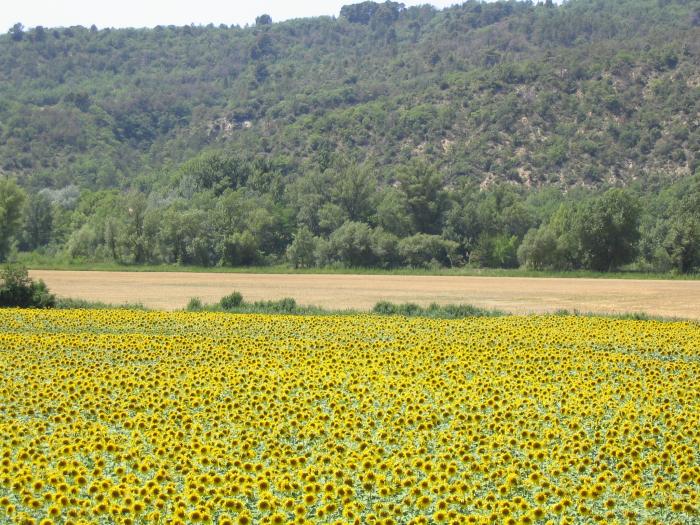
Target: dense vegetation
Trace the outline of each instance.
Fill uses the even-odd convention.
[[[380,267],[450,265],[608,270],[630,264],[641,270],[696,272],[700,267],[700,7],[691,0],[573,0],[561,6],[523,2],[467,3],[444,10],[367,2],[343,7],[340,16],[275,23],[261,15],[254,27],[158,27],[151,29],[24,28],[18,23],[0,42],[0,119],[0,215],[0,261],[16,249],[66,257],[137,264],[162,262],[211,266],[263,264],[287,261],[297,267],[331,265]]]
[[[4,268],[0,273],[0,307],[45,308],[50,308],[56,306],[56,297],[50,293],[45,283],[41,280],[35,281],[30,278],[25,267],[11,265]]]

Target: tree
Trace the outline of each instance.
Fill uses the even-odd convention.
[[[24,26],[20,23],[16,23],[10,28],[9,33],[13,41],[18,42],[23,40],[24,34]]]
[[[0,178],[0,261],[5,261],[12,246],[13,241],[20,232],[21,223],[23,208],[26,198],[24,191],[12,180],[5,178]]]
[[[407,208],[411,217],[413,227],[415,232],[434,234],[441,232],[443,215],[447,208],[448,202],[447,192],[445,191],[442,175],[424,162],[414,162],[408,166],[402,169],[397,177],[400,184],[399,188],[406,197]]]
[[[150,242],[151,233],[155,239],[155,233],[151,229],[156,225],[151,222],[147,224],[152,228],[146,228],[146,213],[148,208],[147,199],[144,194],[137,192],[132,192],[124,199],[123,204],[122,215],[124,222],[124,227],[121,231],[122,236],[120,240],[124,253],[128,254],[130,262],[137,264],[142,264],[150,258]]]
[[[664,241],[664,246],[670,257],[672,265],[681,273],[686,273],[700,269],[700,186],[684,197],[673,212],[669,222],[669,230]]]
[[[344,223],[350,218],[344,209],[336,203],[328,202],[321,207],[318,211],[318,224],[320,232],[327,235],[338,229]]]
[[[700,26],[700,8],[696,8],[694,12],[692,13],[691,18],[691,24],[694,28]]]
[[[485,267],[513,268],[517,266],[517,252],[518,244],[517,237],[501,233],[494,235],[484,234],[480,236],[476,245],[470,253],[469,258],[470,263]]]
[[[366,221],[374,209],[373,197],[376,193],[377,181],[371,170],[366,166],[349,165],[335,174],[332,195],[333,200],[343,209],[350,221]]]
[[[51,240],[53,225],[53,218],[51,202],[43,193],[30,195],[25,209],[24,224],[24,242],[27,249],[32,250],[48,244]]]
[[[33,36],[33,40],[38,42],[42,42],[46,40],[46,33],[45,29],[41,26],[39,25],[34,28]]]
[[[309,268],[313,266],[315,261],[315,251],[316,245],[313,234],[307,227],[301,227],[295,234],[292,242],[287,249],[286,256],[294,268]]]
[[[518,240],[515,235],[500,234],[493,237],[493,242],[491,254],[490,263],[493,267],[504,268],[514,268],[518,266],[517,254]]]
[[[557,252],[557,239],[549,227],[544,226],[536,229],[534,228],[528,231],[517,251],[518,260],[521,265],[529,269],[538,270],[553,269],[558,267]]]
[[[251,49],[250,53],[251,59],[257,60],[269,56],[273,56],[277,53],[272,36],[266,31],[258,35],[255,43]]]
[[[329,251],[331,259],[342,263],[350,267],[372,266],[373,260],[371,230],[368,224],[350,221],[346,221],[342,226],[332,233],[329,239]]]
[[[392,233],[400,237],[404,237],[411,234],[412,226],[411,219],[409,215],[406,194],[393,188],[388,188],[384,193],[377,206],[377,221],[379,226]]]
[[[458,245],[456,242],[442,239],[439,235],[430,235],[422,233],[418,233],[410,237],[405,238],[400,241],[398,245],[399,254],[406,264],[414,268],[427,267],[434,261],[444,266],[451,266],[451,262],[458,249]]]
[[[365,1],[359,3],[342,6],[340,13],[340,16],[347,19],[350,23],[369,24],[370,21],[375,12],[379,9],[380,4],[370,1]]]
[[[264,26],[271,25],[272,23],[272,19],[270,15],[266,14],[262,14],[255,19],[256,26]]]
[[[638,202],[630,193],[620,189],[611,189],[601,196],[588,201],[580,210],[577,222],[577,227],[582,251],[581,255],[583,264],[587,268],[598,271],[607,271],[615,269],[626,263],[631,262],[636,255],[637,243],[640,237],[639,230],[640,206]]]
[[[400,265],[400,260],[398,250],[399,238],[391,232],[385,231],[381,226],[373,229],[371,236],[371,249],[375,257],[376,263],[385,268],[390,268]]]
[[[234,233],[228,236],[224,241],[223,258],[223,263],[233,266],[245,266],[255,264],[259,259],[258,242],[250,231],[246,231]]]
[[[205,152],[193,158],[182,165],[179,170],[180,182],[180,190],[183,197],[189,198],[196,192],[211,190],[217,195],[222,194],[227,188],[236,189],[245,184],[252,171],[252,167],[249,162],[237,157],[218,152]]]

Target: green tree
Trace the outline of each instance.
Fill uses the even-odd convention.
[[[379,226],[371,231],[371,249],[374,255],[376,263],[385,268],[391,268],[400,265],[399,248],[399,237]]]
[[[318,211],[318,224],[319,230],[323,235],[328,235],[339,228],[344,223],[349,220],[347,213],[344,208],[337,204],[330,202],[326,202]]]
[[[673,267],[683,274],[700,269],[700,190],[695,192],[685,196],[674,211],[669,221],[669,230],[664,242],[664,246],[670,257]]]
[[[24,244],[27,249],[32,250],[45,245],[51,241],[53,226],[53,217],[51,201],[42,193],[32,194],[28,199],[24,216]]]
[[[633,260],[637,252],[637,245],[640,235],[639,231],[640,207],[638,200],[625,190],[619,189],[611,189],[601,196],[589,200],[579,211],[577,228],[580,240],[582,261],[583,265],[590,269],[600,271],[607,271],[615,269]]]
[[[250,163],[240,158],[219,152],[204,152],[183,164],[179,169],[180,190],[183,197],[190,198],[195,193],[208,190],[212,190],[216,195],[220,195],[227,189],[237,189],[246,183],[254,168]]]
[[[306,227],[302,227],[293,235],[293,240],[287,249],[286,254],[287,258],[294,268],[309,268],[313,266],[315,262],[315,255],[316,243],[312,232]]]
[[[399,188],[405,195],[407,208],[411,219],[414,231],[420,233],[435,234],[440,232],[442,228],[443,215],[448,208],[448,195],[444,188],[443,176],[426,163],[417,161],[401,169],[397,177],[400,184]]]
[[[405,238],[400,241],[398,245],[398,251],[400,256],[407,265],[416,268],[426,267],[430,266],[433,261],[443,266],[451,266],[459,245],[453,241],[446,240],[437,235],[431,235],[422,233],[418,233],[410,237]]]
[[[262,14],[255,19],[256,26],[264,26],[271,25],[272,23],[272,19],[270,15],[266,14]]]
[[[408,206],[406,196],[404,193],[393,188],[388,188],[384,192],[377,206],[377,224],[384,229],[400,237],[404,237],[411,234],[412,227],[411,218],[408,211]]]
[[[366,166],[351,165],[341,169],[335,174],[332,192],[332,198],[345,212],[350,221],[367,221],[375,208],[372,197],[376,194],[377,180],[370,168]]]
[[[560,266],[558,258],[557,243],[557,238],[548,226],[541,226],[543,227],[530,229],[525,236],[517,251],[518,260],[521,265],[529,269],[538,270],[554,269]]]
[[[10,28],[9,33],[12,40],[16,42],[23,40],[24,36],[24,26],[20,23],[16,23]]]
[[[258,242],[250,231],[246,230],[242,232],[237,232],[230,235],[224,240],[223,255],[223,263],[234,267],[252,265],[258,262],[260,257]]]
[[[146,216],[148,208],[147,199],[145,195],[139,192],[133,192],[128,195],[123,204],[124,208],[121,211],[125,226],[121,232],[122,236],[120,240],[124,251],[130,261],[136,264],[142,264],[149,260],[150,236],[156,233],[146,227],[147,225],[154,227],[156,223],[146,223]]]
[[[371,229],[368,224],[350,221],[346,221],[343,225],[331,234],[329,238],[329,250],[331,260],[338,261],[349,267],[354,267],[371,266],[374,261],[374,255],[372,251],[372,244]]]
[[[343,5],[340,12],[340,16],[347,19],[350,23],[369,24],[372,17],[380,7],[380,4],[372,1],[365,1],[360,3]]]
[[[12,247],[13,242],[20,232],[23,209],[26,198],[24,191],[11,179],[4,177],[0,177],[0,261],[5,261]]]

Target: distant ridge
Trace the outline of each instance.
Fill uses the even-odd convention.
[[[700,12],[696,2],[661,0],[574,0],[561,6],[520,2],[468,3],[443,10],[368,2],[343,7],[339,18],[323,17],[273,23],[261,17],[256,27],[157,27],[153,29],[14,28],[0,39],[0,171],[33,190],[49,187],[125,188],[146,182],[209,149],[225,149],[282,165],[287,174],[322,169],[342,158],[392,169],[418,158],[436,167],[451,181],[465,176],[484,186],[501,180],[524,186],[624,183],[645,178],[676,179],[695,172],[700,164],[698,117],[700,94]]]

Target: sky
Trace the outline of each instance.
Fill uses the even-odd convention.
[[[0,10],[0,31],[6,30],[19,22],[28,28],[40,25],[47,27],[64,27],[78,25],[89,27],[94,24],[99,28],[112,27],[153,27],[159,25],[218,24],[237,25],[253,24],[257,15],[268,13],[275,22],[290,19],[326,15],[338,16],[342,5],[356,3],[358,0],[214,0],[23,0],[2,0]],[[461,2],[457,0],[427,0],[421,1],[401,0],[407,6],[429,3],[440,9]]]

